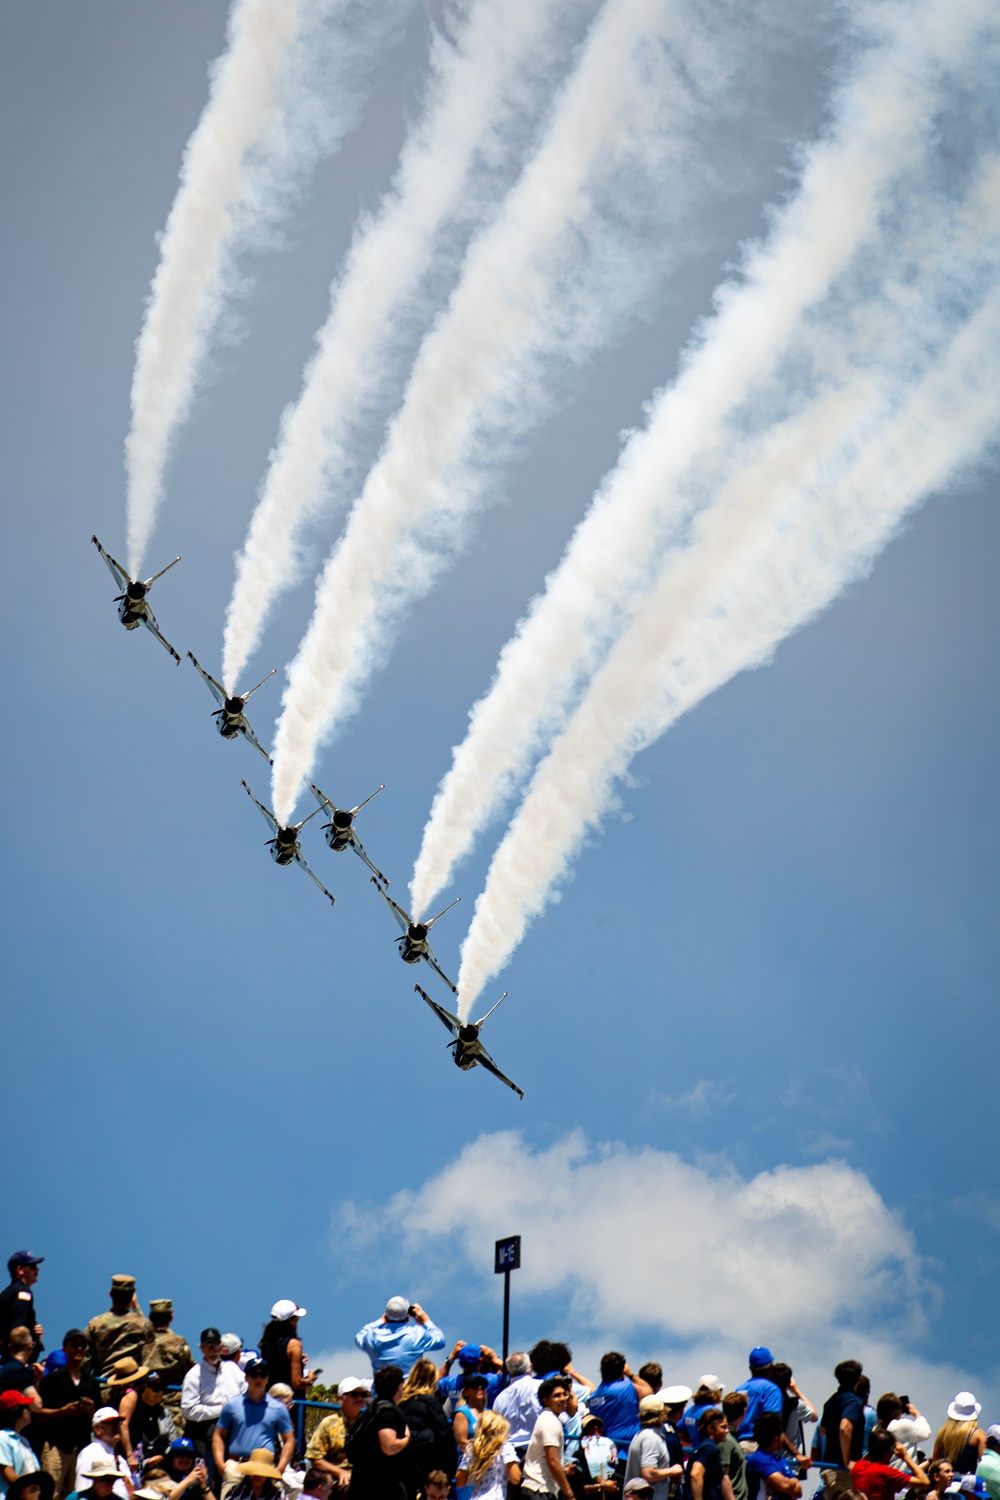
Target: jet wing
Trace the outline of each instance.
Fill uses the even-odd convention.
[[[321,808],[328,810],[332,813],[334,809],[334,805],[330,800],[315,784],[309,783],[310,789],[313,793]]]
[[[524,1096],[522,1091],[508,1078],[499,1070],[488,1053],[480,1045],[480,1051],[476,1061],[480,1064],[517,1094],[522,1101]]]
[[[404,934],[406,933],[411,920],[409,914],[391,898],[379,883],[374,875],[371,879],[371,883],[375,885],[380,894],[393,913]]]
[[[101,545],[96,535],[92,535],[92,540],[113,576],[118,587],[124,590],[131,581],[131,577],[126,571]]]
[[[178,665],[181,661],[180,655],[162,634],[147,602],[142,619],[144,624],[175,660]]]
[[[271,758],[268,753],[260,743],[250,725],[244,715],[241,727],[241,732],[252,746],[262,755],[269,765],[272,763]]]
[[[423,955],[424,958],[432,968],[452,992],[457,995],[457,988],[444,973],[440,967],[436,958],[432,951],[428,945]]]
[[[191,651],[187,651],[187,655],[220,706],[224,705],[226,696],[223,688],[210,674],[203,669]]]
[[[457,1017],[448,1012],[428,995],[419,985],[415,985],[415,991],[421,995],[424,1000],[452,1036],[456,1036],[460,1025]]]
[[[279,826],[274,816],[254,795],[245,780],[241,780],[241,784],[266,820],[273,833],[277,834],[279,830]]]
[[[335,902],[335,898],[323,884],[314,874],[301,854],[296,854],[295,859],[296,861],[306,874],[328,899],[332,906]]]
[[[386,886],[389,884],[388,878],[380,871],[374,865],[368,856],[363,846],[352,829],[351,844],[354,850],[378,879]]]

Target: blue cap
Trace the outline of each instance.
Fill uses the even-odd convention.
[[[178,1437],[171,1442],[168,1448],[168,1453],[172,1453],[177,1452],[194,1454],[195,1450],[194,1443],[188,1438],[182,1437]]]
[[[269,1367],[267,1361],[258,1355],[249,1360],[245,1367],[244,1373],[248,1375],[253,1374],[262,1374],[267,1375],[269,1372]]]
[[[16,1268],[23,1266],[36,1266],[42,1263],[46,1257],[37,1256],[26,1250],[17,1250],[8,1259],[8,1270],[12,1276]]]
[[[62,1349],[58,1349],[50,1353],[45,1360],[44,1371],[47,1375],[57,1369],[64,1368],[68,1362],[66,1352]]]
[[[475,1344],[467,1344],[459,1351],[458,1358],[459,1362],[463,1365],[471,1365],[476,1364],[482,1359],[482,1350],[480,1346]]]
[[[773,1363],[773,1356],[770,1350],[765,1346],[757,1346],[750,1351],[749,1358],[749,1364],[751,1368],[759,1368]]]

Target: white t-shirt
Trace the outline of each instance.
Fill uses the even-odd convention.
[[[529,1442],[525,1460],[523,1482],[527,1487],[547,1492],[554,1495],[560,1493],[559,1485],[551,1473],[545,1454],[546,1447],[555,1447],[560,1463],[563,1458],[563,1446],[564,1440],[563,1427],[557,1415],[544,1407],[536,1422]]]
[[[517,1462],[517,1455],[513,1444],[506,1440],[490,1465],[474,1485],[472,1492],[475,1500],[505,1500],[507,1487],[506,1465]],[[473,1450],[470,1442],[466,1447],[463,1459],[460,1467],[468,1471],[473,1459]]]

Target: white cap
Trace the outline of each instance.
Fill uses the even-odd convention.
[[[271,1309],[271,1318],[280,1321],[286,1321],[294,1317],[301,1317],[306,1315],[306,1309],[298,1306],[294,1300],[283,1299],[276,1302]]]
[[[720,1378],[713,1374],[706,1374],[699,1377],[696,1388],[703,1388],[714,1391],[722,1391],[724,1387],[724,1383]]]
[[[371,1380],[352,1376],[347,1376],[339,1381],[337,1389],[339,1396],[362,1390],[368,1393],[371,1389]]]
[[[989,1438],[1000,1441],[1000,1424],[991,1424],[986,1431],[986,1437]]]
[[[241,1350],[242,1346],[242,1341],[239,1336],[234,1333],[227,1333],[222,1336],[220,1343],[223,1349],[230,1354],[234,1354]]]
[[[122,1420],[118,1410],[109,1406],[104,1406],[95,1411],[92,1421],[92,1425],[96,1427],[99,1424],[111,1420]]]
[[[385,1319],[390,1322],[405,1322],[408,1318],[409,1300],[400,1293],[388,1299],[385,1310]]]

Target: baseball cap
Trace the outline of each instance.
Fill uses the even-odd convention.
[[[209,1327],[202,1330],[200,1337],[200,1344],[217,1344],[221,1343],[221,1333],[216,1327]]]
[[[352,1376],[348,1376],[339,1381],[337,1389],[339,1395],[344,1395],[359,1391],[370,1393],[371,1385],[369,1380]]]
[[[288,1299],[281,1299],[274,1304],[271,1309],[271,1318],[280,1321],[286,1321],[293,1317],[302,1317],[306,1315],[306,1309],[298,1306],[295,1301]]]
[[[12,1275],[16,1268],[23,1266],[35,1266],[43,1262],[46,1257],[34,1255],[29,1250],[16,1250],[8,1259],[8,1270]]]
[[[677,1384],[662,1389],[657,1393],[662,1399],[666,1406],[680,1405],[690,1400],[693,1394],[691,1388],[681,1384]]]
[[[244,1373],[247,1375],[266,1375],[270,1372],[267,1361],[259,1356],[249,1360],[246,1365]]]
[[[959,1484],[962,1493],[979,1497],[979,1500],[991,1500],[990,1493],[982,1479],[973,1474],[967,1474],[960,1477]]]
[[[236,1354],[242,1347],[242,1341],[239,1336],[234,1333],[229,1332],[222,1335],[220,1342],[224,1350],[230,1354]]]
[[[652,1493],[652,1486],[646,1481],[640,1477],[635,1477],[626,1483],[624,1489],[625,1494],[647,1493]]]
[[[721,1391],[724,1387],[724,1383],[720,1378],[710,1373],[700,1376],[697,1383],[697,1388],[702,1388],[713,1391]],[[769,1359],[763,1363],[770,1363]]]
[[[665,1404],[662,1393],[653,1393],[642,1398],[639,1403],[639,1408],[640,1414],[659,1413],[663,1411]]]
[[[986,1437],[1000,1440],[1000,1424],[991,1424],[986,1430]]]
[[[95,1411],[92,1420],[92,1425],[95,1426],[104,1422],[113,1420],[120,1421],[121,1419],[119,1411],[111,1406],[103,1406]]]
[[[462,1365],[477,1364],[482,1357],[482,1351],[481,1346],[474,1344],[467,1344],[459,1351],[458,1360]]]
[[[759,1368],[773,1363],[773,1356],[769,1348],[765,1346],[756,1346],[750,1351],[749,1358],[749,1364],[751,1368]]]
[[[388,1322],[402,1322],[408,1319],[409,1300],[401,1295],[395,1295],[388,1299],[385,1310],[385,1317]]]
[[[0,1410],[10,1410],[16,1407],[24,1407],[33,1405],[34,1397],[20,1391],[8,1390],[0,1393]]]
[[[193,1441],[188,1438],[182,1437],[178,1437],[171,1441],[167,1451],[173,1453],[177,1452],[195,1454],[195,1449]]]

